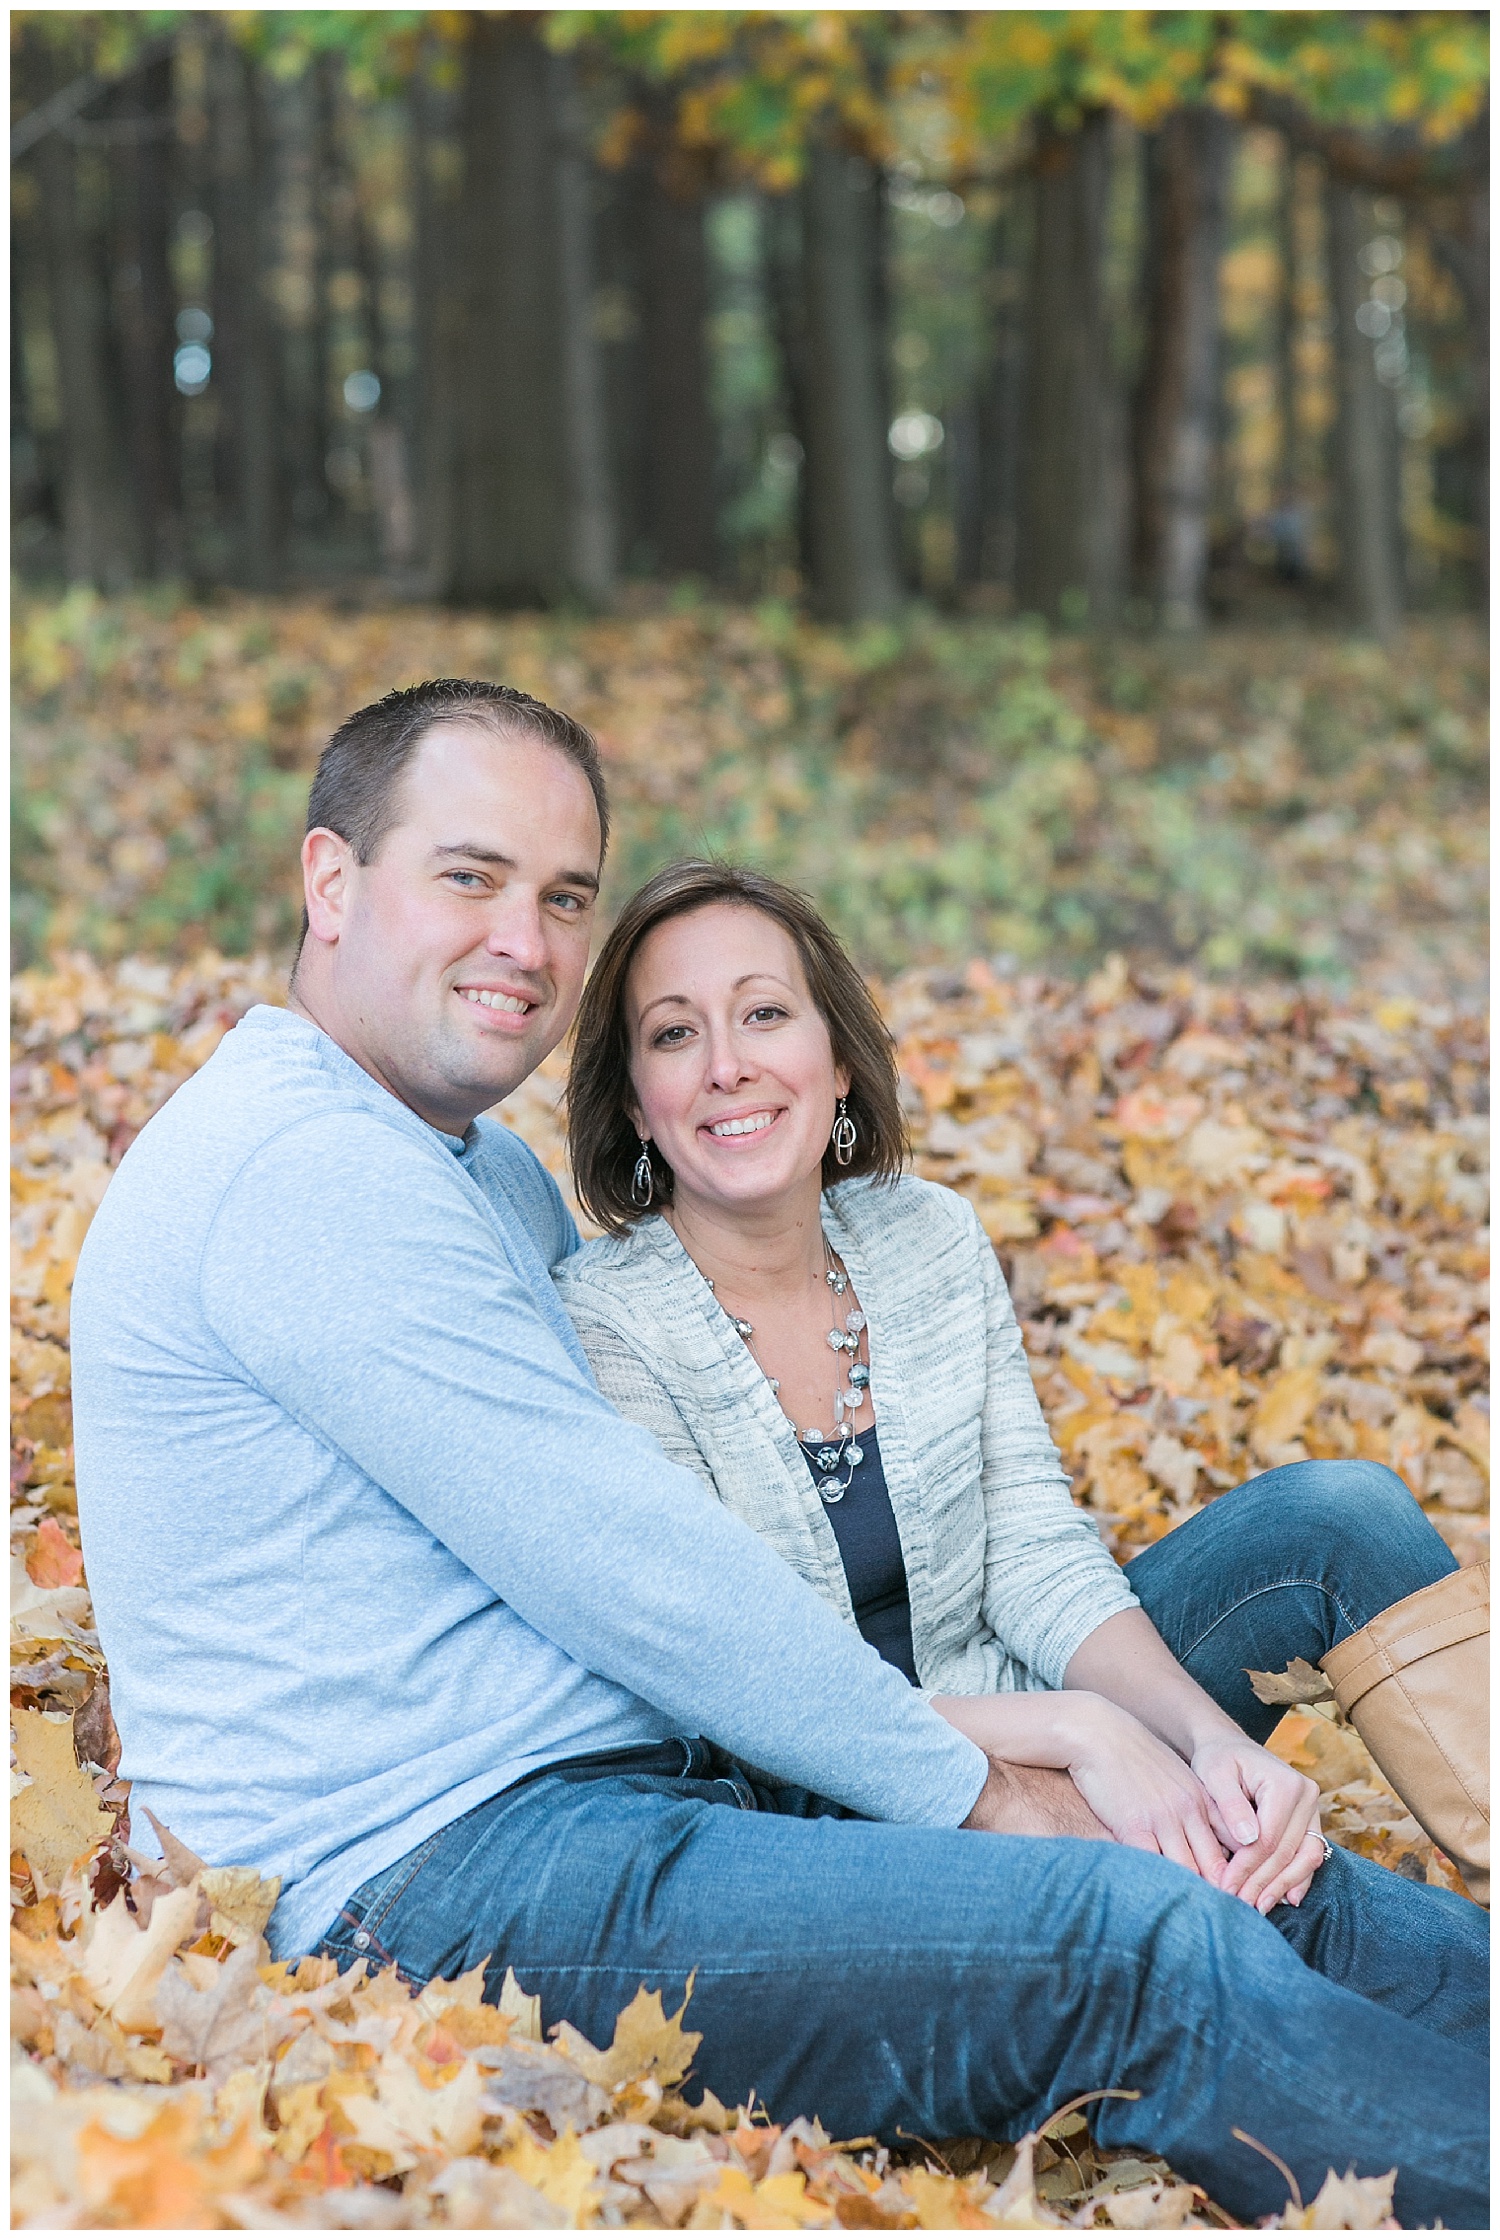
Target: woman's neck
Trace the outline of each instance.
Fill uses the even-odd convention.
[[[822,1229],[820,1181],[816,1177],[791,1200],[778,1200],[776,1205],[740,1208],[707,1203],[680,1195],[663,1212],[688,1254],[725,1304],[732,1302],[744,1311],[760,1301],[784,1300],[801,1289],[822,1285],[827,1265]]]

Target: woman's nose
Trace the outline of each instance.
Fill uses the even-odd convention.
[[[709,1046],[707,1076],[711,1086],[722,1090],[737,1087],[753,1074],[755,1069],[732,1033],[720,1031],[712,1035]]]

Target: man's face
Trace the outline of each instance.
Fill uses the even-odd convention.
[[[601,826],[585,773],[560,752],[534,739],[499,736],[483,725],[438,723],[423,737],[399,784],[396,822],[365,866],[332,834],[309,834],[303,853],[310,932],[296,991],[303,1008],[359,1063],[428,1122],[456,1135],[478,1114],[510,1093],[563,1038],[576,1011],[586,970],[601,854]]]

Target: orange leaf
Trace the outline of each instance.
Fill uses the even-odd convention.
[[[27,1572],[34,1584],[44,1587],[76,1586],[81,1583],[83,1572],[82,1554],[67,1538],[55,1518],[48,1516],[42,1522],[34,1545],[26,1561]]]

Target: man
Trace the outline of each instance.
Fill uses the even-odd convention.
[[[344,724],[319,765],[303,853],[307,925],[287,1011],[254,1010],[131,1147],[85,1244],[74,1297],[75,1406],[83,1540],[135,1797],[202,1855],[283,1877],[272,1946],[396,1960],[417,1981],[489,1958],[596,2039],[644,1980],[679,1999],[693,1970],[701,2080],[729,2101],[756,2089],[775,2113],[816,2112],[838,2133],[1011,2136],[1079,2092],[1119,2085],[1141,2097],[1100,2103],[1100,2135],[1154,2146],[1241,2215],[1281,2207],[1283,2181],[1232,2129],[1253,2131],[1315,2189],[1330,2162],[1401,2171],[1402,2213],[1463,2225],[1482,2202],[1483,2068],[1459,2043],[1463,1991],[1439,1983],[1428,2029],[1379,2004],[1382,1964],[1335,1893],[1278,1929],[1183,1869],[1070,1834],[1100,1833],[1063,1775],[1007,1781],[750,1532],[598,1398],[547,1274],[577,1240],[554,1186],[513,1135],[477,1117],[516,1086],[565,1034],[581,991],[607,823],[603,785],[588,733],[519,693],[452,681],[393,695]],[[1306,1956],[1372,1995],[1335,1987],[1295,1956]]]

